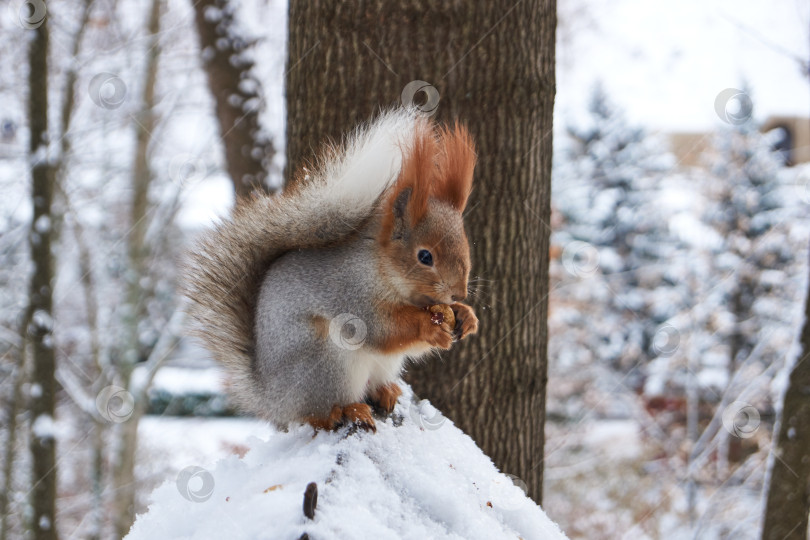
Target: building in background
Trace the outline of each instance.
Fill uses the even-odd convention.
[[[810,162],[810,118],[798,116],[775,116],[769,116],[763,123],[760,130],[764,133],[779,130],[781,136],[774,142],[774,149],[782,153],[786,165],[791,166]],[[712,132],[674,132],[667,136],[671,150],[681,164],[687,166],[703,166],[702,156],[710,148]]]

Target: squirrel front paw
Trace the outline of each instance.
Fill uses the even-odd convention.
[[[433,308],[440,306],[434,306],[427,310],[422,332],[422,339],[431,346],[446,349],[450,349],[454,339],[453,333],[454,329],[455,321],[444,317],[439,317],[436,315],[441,315],[441,312],[436,312]]]
[[[468,305],[460,303],[455,303],[450,305],[456,318],[454,332],[458,340],[464,339],[468,335],[477,333],[478,329],[479,321],[472,308]]]

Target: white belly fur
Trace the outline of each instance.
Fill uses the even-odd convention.
[[[354,400],[359,401],[363,400],[369,392],[384,384],[395,381],[399,377],[406,358],[418,356],[431,349],[425,344],[407,351],[393,354],[385,354],[362,348],[353,352],[347,357],[350,392]]]

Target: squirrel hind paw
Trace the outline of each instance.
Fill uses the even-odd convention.
[[[367,400],[375,409],[384,414],[392,414],[398,399],[402,394],[402,390],[397,384],[392,382],[379,387],[370,393]]]
[[[350,422],[366,431],[376,432],[376,425],[372,415],[371,407],[365,403],[353,403],[343,407],[343,417],[346,421]]]
[[[309,416],[305,421],[314,428],[317,433],[318,430],[333,431],[342,425],[343,412],[341,407],[335,404],[327,417],[321,417],[314,415]]]
[[[306,422],[314,428],[316,433],[320,430],[329,431],[335,431],[348,424],[352,424],[366,431],[376,432],[376,425],[372,415],[371,407],[367,404],[363,403],[353,403],[343,406],[335,404],[328,415],[324,416],[311,415],[306,418]]]

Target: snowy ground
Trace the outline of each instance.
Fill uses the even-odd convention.
[[[295,427],[283,434],[254,421],[195,421],[197,428],[182,420],[146,420],[142,430],[149,453],[167,453],[172,467],[165,469],[163,485],[153,492],[147,514],[139,516],[128,538],[132,540],[161,538],[186,539],[299,538],[304,532],[317,539],[369,538],[548,539],[566,538],[521,489],[519,481],[498,472],[489,459],[451,421],[425,422],[438,418],[426,403],[411,407],[410,391],[406,390],[392,417],[377,423],[377,433],[349,433],[346,428],[337,433],[320,433],[315,437],[310,426]],[[311,521],[303,513],[304,492],[311,481],[318,486],[317,508]],[[244,447],[222,448],[223,442],[241,439]],[[212,464],[211,457],[223,452],[242,454],[228,456]]]

